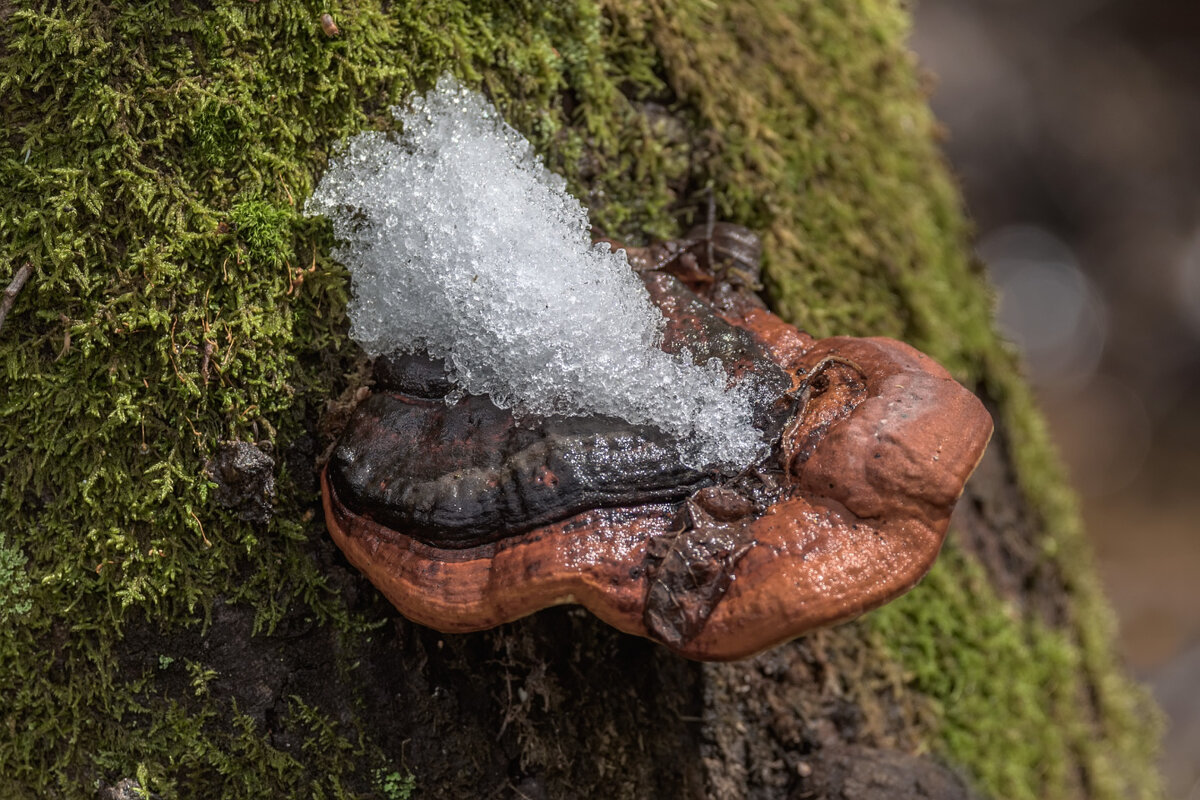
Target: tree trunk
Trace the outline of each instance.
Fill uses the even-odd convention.
[[[466,3],[357,0],[330,8],[281,0],[62,4],[0,0],[0,180],[1,284],[33,265],[0,333],[0,627],[0,797],[462,797],[881,797],[1154,798],[1155,712],[1113,662],[1110,622],[1072,504],[1027,389],[991,326],[989,292],[969,255],[968,231],[905,40],[908,18],[902,5],[880,1]],[[332,149],[356,130],[389,127],[387,106],[429,86],[444,70],[485,91],[589,207],[597,231],[633,242],[680,234],[715,200],[718,217],[755,228],[765,239],[768,300],[779,313],[815,335],[888,335],[908,341],[936,358],[989,403],[998,432],[962,502],[939,566],[912,594],[851,624],[807,636],[744,662],[702,666],[610,629],[576,608],[557,608],[483,634],[444,636],[401,619],[343,559],[324,532],[314,472],[339,418],[365,383],[365,357],[346,337],[347,273],[329,258],[330,230],[300,212]],[[215,479],[222,442],[252,442],[274,462],[240,487]]]

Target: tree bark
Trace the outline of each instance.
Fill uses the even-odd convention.
[[[0,627],[0,797],[389,797],[639,798],[1156,797],[1154,711],[1113,661],[1110,625],[1072,502],[1016,365],[991,328],[989,292],[969,255],[968,227],[938,150],[918,71],[904,46],[908,20],[902,4],[874,1],[466,3],[407,4],[366,0],[331,9],[291,2],[45,3],[0,1],[0,236],[0,286],[27,262],[34,270],[0,332]],[[634,242],[675,235],[702,218],[711,195],[722,218],[759,230],[766,245],[767,298],[782,315],[814,334],[894,335],[930,353],[990,403],[998,434],[960,506],[942,562],[912,594],[854,623],[813,634],[744,662],[702,666],[606,627],[578,609],[557,608],[481,634],[445,636],[404,621],[345,561],[324,533],[314,475],[339,420],[366,382],[365,358],[346,337],[347,274],[329,258],[330,231],[300,211],[331,150],[355,130],[389,127],[386,106],[428,87],[444,70],[485,91],[590,208],[597,231]],[[228,440],[252,444],[273,460],[273,498],[263,478],[239,501],[205,467]]]

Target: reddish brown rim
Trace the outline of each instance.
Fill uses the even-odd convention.
[[[831,356],[853,364],[866,377],[867,397],[825,434],[809,458],[796,468],[794,492],[759,518],[743,522],[751,547],[737,560],[730,584],[697,635],[670,647],[683,656],[707,661],[742,658],[813,629],[851,619],[904,593],[924,576],[940,551],[954,503],[983,453],[993,427],[984,405],[932,360],[905,344],[889,339],[834,338],[815,342],[766,312],[748,311],[742,323],[770,345],[786,367],[808,371]],[[676,509],[666,505],[594,510],[494,544],[463,550],[441,550],[385,527],[344,507],[323,471],[322,490],[328,529],[348,558],[408,619],[450,634],[487,629],[557,604],[578,603],[621,631],[649,637],[643,617],[649,587],[644,561],[649,540],[669,533]]]

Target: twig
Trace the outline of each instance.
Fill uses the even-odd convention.
[[[70,328],[71,322],[70,318],[65,315],[60,313],[59,317],[60,321],[64,326],[64,336],[62,348],[54,360],[56,362],[60,360],[70,352],[71,340],[71,332]]]
[[[187,511],[198,525],[201,537],[206,547],[211,547],[211,543],[207,538],[204,531],[203,526],[198,516],[189,508]]]
[[[294,277],[290,277],[290,284],[289,288],[286,292],[287,296],[298,290],[303,283],[307,275],[314,272],[317,268],[316,257],[315,240],[313,243],[313,252],[312,263],[309,268],[297,268]],[[290,264],[285,261],[288,267],[289,276],[291,272]]]
[[[200,373],[203,384],[207,385],[209,378],[209,371],[211,356],[216,346],[213,341],[205,339],[203,353],[200,368]]]
[[[14,304],[17,296],[33,272],[33,264],[27,261],[23,266],[18,269],[8,287],[4,290],[3,297],[0,301],[0,329],[2,329],[7,316]]]
[[[712,184],[710,181],[706,187],[707,199],[707,208],[705,234],[707,264],[707,268],[715,273],[716,265],[714,259],[714,251],[713,238],[714,234],[716,210],[715,205],[715,196],[713,190]]]
[[[277,179],[279,183],[284,190],[287,196],[288,201],[290,206],[295,207],[295,202],[292,194],[283,180],[281,176],[277,175]]]

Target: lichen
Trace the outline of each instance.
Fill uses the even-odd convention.
[[[218,697],[211,653],[185,650],[232,608],[248,613],[243,639],[262,649],[291,612],[330,635],[330,685],[345,686],[376,620],[349,607],[319,557],[322,531],[303,442],[329,399],[346,390],[357,356],[345,339],[346,274],[329,257],[330,231],[297,213],[334,147],[358,130],[387,128],[386,108],[447,70],[486,93],[582,199],[601,231],[633,241],[674,234],[703,217],[710,195],[721,217],[765,232],[769,292],[777,309],[815,333],[887,334],[911,340],[999,402],[1023,488],[1045,525],[1045,557],[1060,562],[1074,594],[1070,629],[1054,632],[1014,618],[984,592],[961,596],[976,578],[967,558],[953,555],[910,600],[867,621],[890,633],[877,651],[911,671],[907,690],[931,697],[942,712],[927,735],[988,789],[1022,795],[1063,785],[1056,772],[1030,763],[1028,742],[1054,736],[1053,748],[1085,771],[1093,797],[1154,796],[1143,701],[1113,666],[1108,618],[1081,541],[1078,518],[1016,367],[989,327],[987,290],[965,256],[967,231],[954,187],[940,163],[916,71],[903,46],[908,18],[898,3],[765,0],[733,4],[631,1],[482,4],[443,0],[418,5],[356,0],[333,10],[343,36],[325,37],[313,2],[17,2],[0,4],[0,254],[0,285],[26,261],[36,268],[0,335],[5,390],[0,395],[0,511],[10,613],[0,624],[0,668],[13,688],[1,700],[0,771],[12,796],[89,797],[97,784],[132,777],[160,796],[365,797],[375,791],[370,776],[397,763],[358,718],[333,718],[308,687],[275,715],[271,734],[249,698]],[[990,706],[970,720],[949,705],[968,679],[991,697],[977,657],[994,640],[1009,660],[1043,661],[1020,673],[1096,690],[1096,717],[1058,703],[1052,732],[1034,694],[1009,711]],[[272,522],[258,528],[217,507],[202,466],[222,441],[273,445],[283,465]],[[969,601],[988,619],[992,638],[967,636],[946,621]],[[944,681],[920,668],[930,656],[956,659],[965,677]],[[157,631],[153,645],[130,642],[137,630]],[[414,767],[419,789],[436,783]]]

